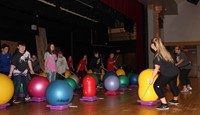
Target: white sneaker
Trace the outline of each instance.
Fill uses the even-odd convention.
[[[191,88],[193,87],[189,86],[186,88],[191,91],[193,89]]]
[[[25,102],[26,100],[27,102],[32,98],[30,96],[26,96],[25,98]]]

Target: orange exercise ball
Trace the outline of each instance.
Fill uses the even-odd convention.
[[[125,75],[125,71],[122,69],[117,69],[116,72],[117,76],[124,75]]]
[[[40,75],[40,76],[47,77],[47,74],[45,72],[41,72]]]
[[[65,74],[65,78],[67,78],[71,76],[71,74],[70,70],[66,70]]]
[[[90,68],[87,72],[87,74],[92,74],[93,72]]]

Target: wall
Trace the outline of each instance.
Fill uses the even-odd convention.
[[[164,41],[166,43],[170,43],[176,45],[181,45],[186,46],[191,44],[197,47],[197,51],[196,54],[188,54],[188,57],[192,59],[194,58],[198,60],[194,61],[193,59],[193,64],[192,69],[190,73],[190,76],[195,76],[200,77],[200,69],[199,71],[200,65],[200,60],[199,62],[200,56],[200,50],[199,46],[200,40],[200,22],[199,24],[200,18],[200,2],[196,5],[195,5],[191,3],[186,0],[176,0],[178,7],[178,14],[176,15],[165,15],[164,20],[164,27],[163,31]]]
[[[200,41],[200,22],[199,24],[200,18],[200,2],[196,5],[195,5],[191,3],[187,2],[187,0],[176,0],[178,7],[178,15],[165,15],[164,20],[164,41],[167,42],[177,42],[182,41],[180,42],[189,41]]]

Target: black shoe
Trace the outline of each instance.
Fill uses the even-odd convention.
[[[158,110],[168,110],[169,108],[168,104],[162,104],[158,106],[155,108]]]
[[[173,100],[169,101],[169,104],[174,105],[178,105],[178,103],[179,105],[178,100],[171,99]]]
[[[15,99],[12,100],[13,104],[17,104],[21,103],[19,100]]]

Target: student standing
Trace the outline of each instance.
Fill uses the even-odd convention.
[[[25,101],[29,101],[30,100],[30,96],[29,96],[27,87],[29,80],[28,76],[28,72],[30,69],[30,73],[33,74],[34,74],[34,72],[32,66],[30,53],[26,50],[26,44],[23,42],[19,42],[17,48],[16,52],[14,53],[12,58],[11,63],[10,71],[8,76],[11,77],[13,74],[13,78],[16,83],[15,84],[13,100],[14,105],[15,104],[20,103],[19,99],[18,101],[18,96],[20,92],[20,87],[22,82],[23,86],[25,95]]]
[[[64,57],[62,52],[60,50],[58,53],[58,57],[56,63],[58,75],[59,73],[61,77],[62,75],[62,79],[65,79],[63,77],[67,69],[68,70],[69,69],[68,65],[66,61],[66,58]]]
[[[48,46],[47,50],[44,55],[45,64],[44,62],[45,66],[44,64],[46,75],[47,73],[47,78],[49,81],[50,82],[54,81],[55,79],[56,81],[56,74],[57,70],[56,63],[57,57],[55,53],[55,45],[52,43],[51,42]]]
[[[0,73],[2,73],[8,75],[10,70],[11,55],[9,52],[9,46],[6,44],[2,44],[1,48],[0,59]]]
[[[98,75],[101,71],[101,60],[99,54],[99,52],[98,51],[94,51],[94,55],[91,60],[90,65],[91,66],[89,66],[91,70],[95,73],[98,73]]]
[[[107,60],[107,70],[110,71],[116,71],[114,70],[118,68],[115,66],[116,59],[115,61],[114,59],[114,53],[110,53],[109,58]]]
[[[190,92],[188,91],[193,89],[192,88],[190,84],[191,84],[190,79],[189,81],[189,76],[188,76],[191,69],[191,64],[186,55],[180,48],[179,46],[176,46],[174,50],[176,55],[176,66],[179,67],[180,71],[180,81],[183,88],[182,88],[181,92]]]
[[[177,105],[178,103],[178,97],[179,91],[177,85],[177,78],[179,70],[175,64],[173,59],[169,52],[167,51],[160,38],[153,38],[151,42],[151,48],[155,53],[155,54],[153,62],[154,66],[154,70],[151,78],[149,82],[151,84],[153,83],[154,79],[157,74],[159,75],[154,84],[154,89],[159,98],[161,102],[161,104],[155,109],[162,110],[168,110],[169,108],[168,104],[167,103],[163,90],[163,88],[165,88],[168,83],[169,85],[171,90],[174,97],[171,101],[169,101],[170,104]]]

